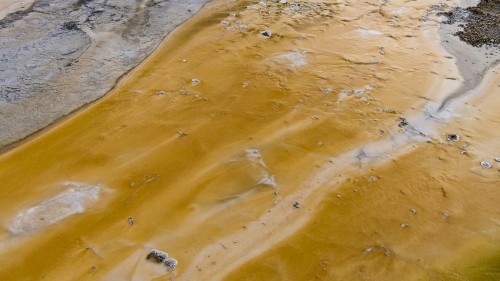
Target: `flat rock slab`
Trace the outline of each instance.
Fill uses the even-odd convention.
[[[207,0],[37,0],[27,9],[9,14],[0,20],[0,148],[4,147],[24,138],[88,103],[100,98],[113,87],[117,79],[145,59],[173,29],[192,16],[202,7]]]

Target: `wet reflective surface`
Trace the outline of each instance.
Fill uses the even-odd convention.
[[[426,280],[498,280],[500,163],[493,161],[499,156],[498,105],[498,67],[488,72],[472,96],[467,96],[444,112],[436,113],[436,105],[461,84],[461,76],[446,52],[439,44],[438,19],[429,7],[439,1],[402,2],[306,1],[278,5],[275,1],[213,1],[203,11],[172,34],[148,60],[130,74],[108,97],[62,122],[41,135],[0,156],[2,234],[0,238],[1,280],[152,280]],[[180,262],[174,270],[145,260],[152,248],[161,249]],[[46,202],[64,206],[62,214],[47,212]],[[81,194],[67,183],[84,185],[88,193]],[[447,141],[446,134],[460,134],[460,141]],[[492,169],[482,168],[479,161],[490,161]]]

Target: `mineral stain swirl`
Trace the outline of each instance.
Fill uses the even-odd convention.
[[[440,13],[461,4],[463,9],[477,4],[435,0],[417,1],[237,1],[215,0],[207,3],[199,13],[170,34],[155,52],[122,79],[106,97],[0,155],[0,254],[0,280],[499,280],[500,164],[500,125],[497,45],[470,47],[453,35],[457,26],[441,24],[446,20]],[[466,85],[468,91],[456,95]]]

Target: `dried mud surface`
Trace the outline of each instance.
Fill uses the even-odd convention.
[[[101,97],[112,88],[120,77],[143,60],[154,50],[167,34],[198,11],[206,1],[202,0],[173,1],[151,0],[146,1],[96,0],[91,1],[63,0],[49,1],[37,0],[29,5],[13,6],[13,12],[0,19],[0,109],[0,147],[4,147],[26,137],[79,108]],[[6,2],[1,5],[8,9],[10,5]]]
[[[471,47],[454,36],[456,29],[441,25],[442,17],[437,14],[458,3],[450,1],[285,1],[237,1],[215,0],[170,35],[156,51],[129,74],[109,95],[50,129],[0,156],[0,264],[0,280],[413,280],[499,280],[500,236],[500,161],[500,111],[500,71],[495,54],[485,56],[486,47]],[[145,259],[152,249],[159,249],[179,261],[173,268]]]
[[[14,13],[28,9],[34,0],[0,0],[0,20],[1,20],[6,16],[10,14]]]

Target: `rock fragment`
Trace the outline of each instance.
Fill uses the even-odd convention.
[[[147,258],[148,260],[152,260],[158,263],[160,263],[168,259],[168,254],[162,251],[156,249],[152,249],[150,253],[148,254]]]
[[[298,209],[299,207],[300,209],[301,205],[299,202],[294,202],[293,205],[293,207]]]
[[[201,82],[202,81],[196,78],[193,78],[191,82],[193,83],[191,84],[195,86],[200,84]]]
[[[178,265],[178,261],[174,258],[167,258],[164,262],[164,263],[167,267],[172,268],[176,267]]]
[[[409,123],[406,118],[405,118],[401,116],[398,118],[400,119],[400,123],[397,125],[402,128],[408,126],[409,124]]]
[[[261,35],[266,37],[270,37],[272,36],[272,32],[270,30],[266,30],[262,32],[261,31]]]
[[[460,136],[459,135],[455,133],[452,133],[447,135],[447,140],[450,141],[455,141],[455,142],[460,140]]]
[[[490,163],[486,161],[481,161],[480,164],[483,168],[490,169],[492,167],[491,163]]]

